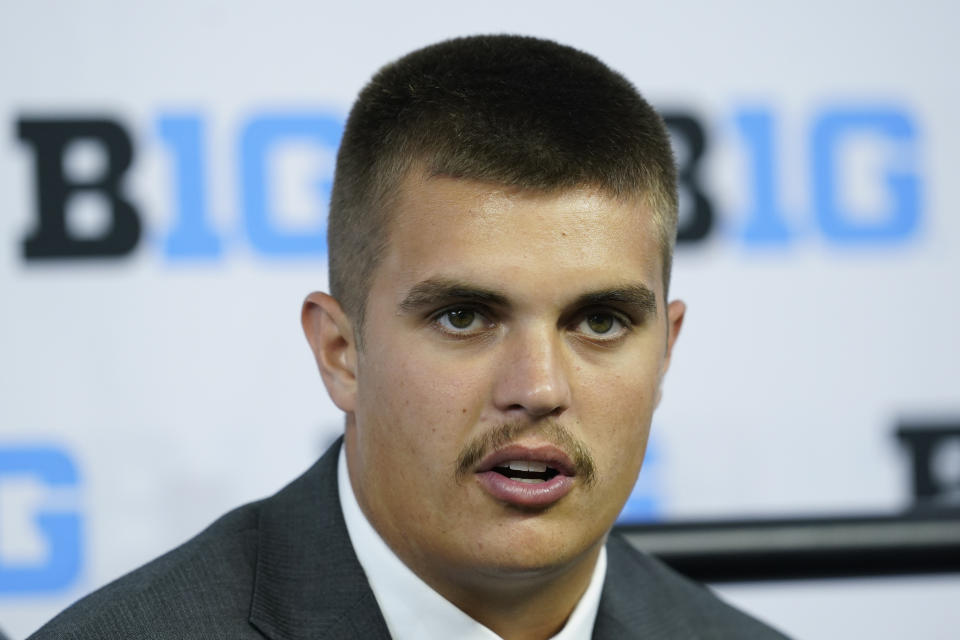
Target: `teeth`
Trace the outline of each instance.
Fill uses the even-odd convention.
[[[541,483],[546,482],[541,479],[525,478],[521,478],[513,477],[512,480],[524,483],[532,484],[537,483]]]
[[[507,465],[508,468],[512,470],[532,472],[544,472],[547,470],[547,466],[544,462],[530,461],[510,461]]]

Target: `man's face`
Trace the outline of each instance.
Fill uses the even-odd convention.
[[[404,182],[392,217],[388,247],[369,290],[362,348],[356,355],[356,383],[345,441],[352,482],[363,511],[395,552],[427,581],[464,579],[468,575],[525,575],[561,570],[596,553],[637,479],[672,340],[682,320],[683,303],[665,306],[657,237],[649,213],[640,205],[614,201],[587,189],[544,195],[462,180],[414,177]]]

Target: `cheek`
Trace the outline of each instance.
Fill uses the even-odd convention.
[[[447,464],[447,458],[455,459],[482,410],[484,394],[482,373],[460,362],[420,353],[380,351],[373,369],[360,372],[357,424],[368,433],[377,432],[377,443],[407,451],[409,455],[422,457],[427,450]]]
[[[607,460],[601,469],[619,480],[622,473],[625,482],[630,481],[634,470],[639,468],[643,458],[655,403],[658,380],[655,363],[646,363],[627,372],[607,367],[584,378],[580,416],[586,436],[592,439],[598,458]]]
[[[631,366],[600,366],[585,367],[578,371],[579,405],[590,407],[589,411],[595,415],[605,417],[609,423],[627,423],[650,414],[653,409],[659,384],[658,366],[656,362],[638,362],[634,360]]]

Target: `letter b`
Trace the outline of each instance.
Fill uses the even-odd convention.
[[[141,223],[135,208],[120,192],[120,183],[133,158],[130,136],[118,123],[105,119],[19,119],[18,124],[18,137],[33,146],[35,161],[35,188],[38,217],[36,229],[27,236],[23,244],[24,256],[28,259],[47,259],[120,256],[129,253],[138,243],[141,232]],[[109,206],[110,220],[104,232],[93,238],[79,237],[70,233],[66,221],[67,204],[72,196],[85,191],[100,195]],[[105,151],[106,162],[103,174],[85,180],[71,179],[64,173],[64,155],[70,144],[80,140],[99,143]]]

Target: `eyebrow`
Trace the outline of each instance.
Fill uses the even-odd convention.
[[[400,311],[406,313],[452,301],[473,302],[501,306],[508,306],[508,297],[501,292],[477,287],[458,281],[446,278],[432,278],[419,283],[412,288],[398,306]]]
[[[455,301],[472,302],[505,307],[509,305],[508,297],[500,291],[478,287],[456,280],[445,278],[431,278],[414,285],[398,306],[400,312],[407,313]],[[630,284],[585,293],[577,298],[570,307],[577,308],[612,305],[625,305],[634,307],[639,314],[656,314],[657,307],[656,296],[649,288],[641,284]]]
[[[656,314],[657,308],[656,296],[649,288],[641,284],[630,284],[586,293],[577,298],[573,306],[579,308],[594,306],[604,306],[614,304],[625,305],[633,307],[641,314]]]

